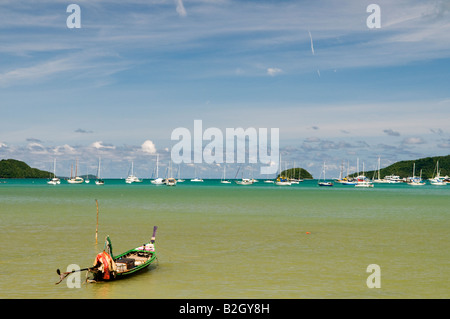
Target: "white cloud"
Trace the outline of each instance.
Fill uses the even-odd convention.
[[[27,149],[32,153],[37,154],[46,154],[47,152],[46,148],[41,144],[40,143],[32,142],[34,143],[30,143],[27,145]]]
[[[61,146],[56,146],[54,149],[55,156],[56,155],[73,154],[77,153],[76,152],[75,148],[74,148],[67,144],[65,144]]]
[[[156,154],[156,147],[154,143],[150,140],[146,140],[141,146],[142,151],[145,153],[152,154]]]
[[[97,141],[93,143],[92,142],[91,147],[98,149],[115,149],[115,146],[111,145],[104,145],[102,141]]]
[[[277,74],[282,72],[282,70],[278,68],[268,68],[267,70],[267,74],[271,76],[275,76]]]

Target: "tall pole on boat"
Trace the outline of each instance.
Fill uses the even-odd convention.
[[[98,202],[96,198],[95,202],[96,201],[97,212],[96,227],[96,235],[95,233],[96,244],[98,244],[98,219],[99,213]]]

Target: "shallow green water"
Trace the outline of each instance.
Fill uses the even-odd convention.
[[[1,247],[0,298],[284,298],[449,298],[450,247],[450,186],[423,186],[416,188],[406,185],[377,185],[372,189],[356,189],[351,186],[319,187],[312,180],[288,187],[280,187],[260,182],[252,186],[225,185],[213,180],[198,184],[188,182],[180,183],[175,187],[155,186],[146,181],[140,184],[125,184],[123,180],[107,180],[105,186],[64,184],[51,186],[40,180],[10,180],[0,185],[0,237]],[[97,253],[102,250],[105,236],[110,234],[115,254],[137,246],[149,240],[154,225],[158,226],[157,240],[158,262],[142,273],[125,280],[99,284],[82,284],[81,288],[68,288],[65,282],[53,285],[58,279],[56,268],[65,271],[68,264],[77,264],[82,268],[91,266]],[[368,289],[366,267],[375,263],[381,267],[381,288]],[[99,203],[99,243],[95,245],[96,211],[95,198]]]

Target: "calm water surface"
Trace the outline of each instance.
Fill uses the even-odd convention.
[[[226,185],[214,180],[197,183],[185,182],[173,187],[151,185],[148,180],[138,184],[127,184],[122,180],[106,180],[104,187],[93,184],[49,186],[44,180],[10,180],[0,185],[0,237],[1,247],[0,298],[192,298],[284,298],[450,298],[449,278],[450,272],[450,186],[375,185],[374,189],[356,189],[351,186],[336,185],[331,188],[321,188],[312,180],[288,187],[280,187],[260,182],[252,186]],[[97,253],[102,250],[105,236],[110,235],[115,255],[150,240],[153,225],[158,225],[157,240],[158,262],[139,275],[116,282],[93,284],[82,284],[81,288],[69,289],[65,283],[53,285],[58,279],[56,268],[65,271],[68,264],[77,264],[82,268],[91,266]],[[371,263],[381,267],[381,288],[369,289],[365,283],[369,274],[366,270]],[[99,242],[95,245],[96,212],[96,198],[99,204]]]

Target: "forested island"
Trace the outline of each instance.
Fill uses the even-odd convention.
[[[396,175],[402,178],[412,177],[413,173],[414,163],[415,165],[415,176],[419,176],[421,172],[422,179],[426,179],[433,178],[436,174],[437,163],[439,160],[439,166],[440,176],[450,176],[450,155],[444,156],[428,157],[414,160],[400,161],[393,164],[384,168],[380,168],[380,174],[379,178],[384,178],[385,176]],[[378,170],[364,172],[364,175],[369,178],[378,178]],[[350,174],[350,177],[356,177],[358,173]]]
[[[24,162],[18,160],[12,159],[4,159],[0,161],[0,178],[52,178],[54,174],[49,172],[40,170],[35,168],[31,168],[29,165]]]
[[[302,168],[290,168],[292,169],[287,169],[282,171],[281,174],[281,176],[285,177],[295,179],[313,179],[312,175],[309,172]],[[277,178],[280,177],[280,175],[278,175]]]

